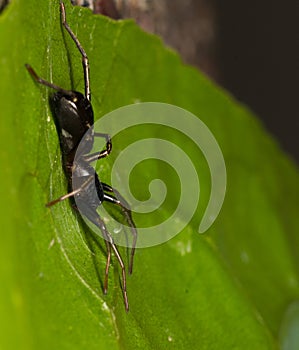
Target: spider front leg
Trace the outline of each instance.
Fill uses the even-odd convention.
[[[132,218],[132,215],[130,207],[128,203],[121,195],[117,190],[113,188],[109,185],[102,183],[103,188],[104,192],[104,200],[105,201],[115,204],[119,206],[123,212],[126,218],[128,224],[131,230],[133,238],[129,268],[129,273],[132,274],[133,268],[133,263],[136,246],[137,240],[137,230],[134,222]],[[105,192],[113,193],[115,195],[113,196],[106,193]]]
[[[25,64],[25,66],[27,70],[32,77],[36,83],[49,87],[64,94],[68,96],[73,96],[73,91],[67,90],[64,89],[42,78],[41,78],[29,64]]]
[[[106,147],[104,150],[87,155],[84,155],[84,161],[88,163],[91,163],[97,160],[107,157],[111,152],[112,148],[112,144],[111,139],[109,135],[104,133],[94,133],[94,136],[98,137],[102,137],[106,139]]]
[[[85,87],[85,96],[88,101],[91,101],[90,80],[89,75],[89,62],[88,57],[86,53],[78,39],[68,24],[66,18],[65,6],[63,2],[61,1],[60,0],[61,21],[62,24],[74,42],[78,49],[81,55],[82,59],[82,63],[84,75]]]

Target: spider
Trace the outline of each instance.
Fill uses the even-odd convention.
[[[128,312],[129,306],[126,284],[126,270],[125,265],[117,247],[103,220],[98,213],[97,209],[104,201],[112,203],[120,207],[130,229],[133,237],[129,266],[129,272],[131,275],[133,268],[133,262],[137,238],[137,232],[128,203],[124,199],[117,190],[106,184],[101,182],[91,163],[99,159],[105,158],[110,154],[112,147],[112,143],[108,134],[94,132],[93,128],[94,120],[94,116],[91,101],[90,81],[89,72],[89,62],[85,51],[66,21],[66,13],[64,3],[60,2],[61,23],[71,37],[78,49],[82,57],[82,63],[84,75],[85,90],[85,94],[76,91],[64,89],[40,77],[29,64],[25,65],[32,78],[38,83],[53,89],[56,91],[51,99],[53,112],[60,143],[64,171],[68,181],[69,192],[55,200],[50,201],[46,206],[49,207],[68,198],[75,198],[74,208],[78,210],[79,207],[84,216],[101,230],[106,245],[107,253],[103,291],[106,295],[108,288],[108,276],[112,250],[116,257],[121,268],[122,274],[122,285],[125,308]],[[90,154],[94,141],[94,137],[100,137],[105,138],[106,144],[106,149]],[[84,149],[79,151],[79,156],[76,152],[81,141],[87,131],[90,131],[89,137],[85,138],[85,144]]]

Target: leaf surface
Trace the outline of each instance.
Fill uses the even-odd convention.
[[[83,77],[80,56],[68,36],[60,26],[59,1],[15,0],[0,17],[0,85],[1,107],[0,113],[1,205],[2,223],[0,265],[0,323],[1,327],[0,348],[7,349],[226,349],[276,349],[289,328],[280,334],[281,323],[289,305],[299,297],[298,255],[298,171],[250,112],[193,68],[184,65],[176,54],[163,46],[159,39],[143,32],[131,21],[115,21],[99,16],[94,16],[87,10],[66,6],[69,23],[85,48],[90,60],[92,98],[96,119],[119,107],[137,102],[155,101],[174,104],[195,114],[208,126],[218,141],[226,163],[228,184],[224,206],[214,225],[203,235],[198,234],[198,226],[208,201],[211,186],[208,166],[202,154],[183,135],[151,126],[137,135],[132,131],[113,143],[113,155],[99,166],[100,177],[108,182],[113,161],[127,143],[139,137],[168,137],[189,155],[199,172],[201,195],[196,214],[186,229],[166,244],[137,251],[133,275],[128,278],[130,313],[125,313],[120,285],[120,270],[114,258],[110,273],[108,296],[102,294],[105,259],[104,243],[96,244],[88,228],[66,201],[48,210],[45,203],[66,193],[67,185],[62,171],[58,138],[48,102],[49,89],[35,84],[24,67],[29,62],[42,77],[62,87],[83,91]],[[140,221],[150,226],[153,222],[169,215],[173,203],[178,199],[176,176],[165,176],[165,167],[156,161],[142,163],[133,175],[134,193],[142,199],[147,197],[149,182],[156,177],[164,178],[167,184],[167,200],[165,208],[155,214],[140,217]]]

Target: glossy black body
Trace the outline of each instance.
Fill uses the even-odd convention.
[[[94,116],[91,104],[84,95],[79,92],[72,91],[70,95],[65,94],[61,92],[56,92],[51,99],[51,105],[55,118],[56,125],[60,141],[61,151],[64,156],[70,156],[77,148],[84,135],[94,123]],[[93,145],[93,140],[90,141],[90,149],[85,149],[88,153]],[[74,161],[70,158],[70,162]]]
[[[57,92],[50,98],[51,107],[54,117],[60,144],[62,156],[62,161],[65,173],[67,177],[70,191],[80,187],[84,184],[89,176],[95,177],[96,187],[100,201],[96,203],[98,207],[103,199],[103,190],[97,175],[89,162],[85,160],[84,155],[89,153],[93,146],[94,138],[93,133],[86,133],[93,127],[94,121],[94,116],[91,104],[84,95],[79,92],[73,91],[69,94]],[[84,140],[84,147],[79,149],[82,154],[77,154],[78,147],[84,136],[87,135]],[[89,183],[88,187],[94,187],[94,183]],[[86,187],[85,192],[90,192]],[[74,162],[76,156],[76,163]]]

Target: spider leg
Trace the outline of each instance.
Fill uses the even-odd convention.
[[[114,194],[115,196],[104,193],[104,200],[106,201],[117,205],[120,206],[126,218],[127,222],[130,227],[133,238],[131,253],[129,268],[129,273],[132,274],[133,268],[133,263],[136,246],[137,238],[137,232],[135,224],[132,218],[132,214],[128,203],[120,194],[117,190],[113,188],[109,185],[102,183],[103,189],[104,191],[109,192]]]
[[[107,251],[107,256],[105,272],[105,278],[103,286],[103,290],[104,294],[107,294],[108,288],[108,280],[109,270],[111,258],[111,247],[107,239],[106,240],[107,237],[104,238],[105,243]],[[75,203],[74,205],[73,203],[72,208],[75,210],[80,214],[80,211]],[[104,233],[103,234],[104,236]]]
[[[91,163],[99,159],[107,157],[110,153],[112,149],[112,144],[111,139],[109,135],[104,133],[99,133],[95,132],[93,135],[96,137],[102,137],[106,139],[106,147],[104,150],[87,155],[84,155],[84,161],[88,162],[86,163]]]
[[[129,306],[127,293],[126,280],[126,273],[125,266],[123,262],[122,258],[114,242],[112,237],[107,229],[105,224],[95,209],[91,208],[90,206],[83,202],[81,202],[79,206],[80,206],[81,213],[84,213],[84,216],[99,228],[101,231],[105,240],[107,249],[107,258],[105,272],[104,293],[107,293],[108,285],[108,276],[110,264],[111,254],[111,249],[112,249],[117,259],[122,271],[123,294],[125,306],[126,311],[129,311]]]
[[[35,71],[29,64],[25,64],[26,69],[35,81],[36,82],[42,85],[49,87],[53,89],[61,92],[66,95],[72,96],[73,94],[73,92],[69,90],[66,90],[40,77]]]
[[[74,34],[72,30],[69,26],[66,20],[66,15],[64,2],[60,1],[61,18],[61,22],[64,27],[67,31],[72,39],[76,45],[81,54],[82,58],[82,64],[84,73],[85,89],[85,96],[89,102],[91,99],[90,83],[89,72],[89,64],[88,57],[86,53],[75,34]]]
[[[60,202],[65,200],[66,199],[74,196],[80,192],[93,180],[93,176],[92,176],[84,183],[83,183],[81,187],[75,190],[60,197],[47,203],[46,206],[47,207],[53,206],[54,205]]]

